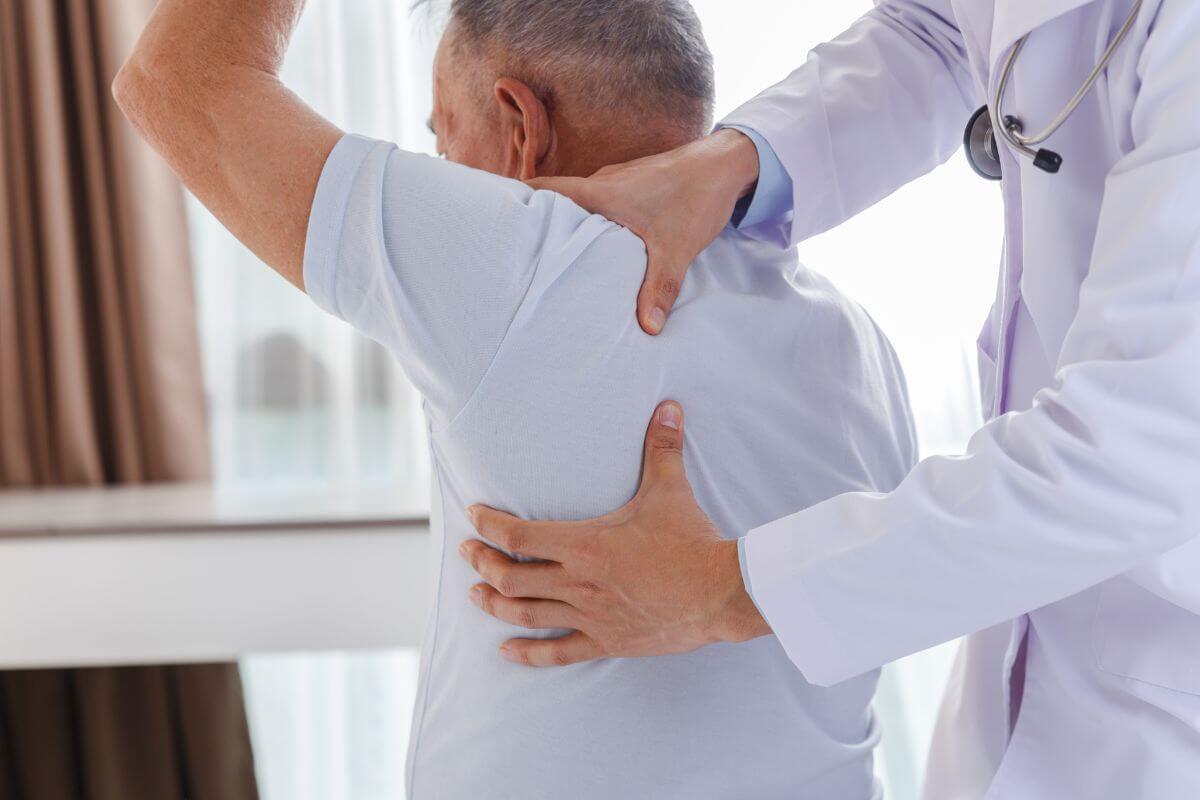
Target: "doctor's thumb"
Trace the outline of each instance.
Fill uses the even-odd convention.
[[[658,248],[647,245],[650,249],[646,276],[638,297],[638,319],[644,331],[651,335],[658,335],[663,329],[680,292],[682,281],[689,264],[672,254],[660,252]]]
[[[684,436],[684,421],[682,408],[677,402],[669,401],[659,405],[650,423],[645,442],[645,451],[642,487],[665,481],[680,479],[686,480],[683,458]]]

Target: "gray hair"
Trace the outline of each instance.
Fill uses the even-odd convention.
[[[675,123],[700,135],[711,127],[715,89],[713,60],[696,13],[688,0],[449,0],[449,13],[468,41],[499,57],[511,76],[523,80],[553,107],[556,91],[573,91],[601,109],[630,109],[657,116],[670,113]],[[417,6],[434,4],[438,0],[418,0]]]

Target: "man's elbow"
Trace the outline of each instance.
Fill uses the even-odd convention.
[[[145,136],[149,136],[150,132],[170,126],[172,115],[183,112],[182,105],[185,82],[169,59],[157,59],[138,50],[134,53],[118,72],[112,84],[111,89],[115,103],[129,122]]]
[[[125,63],[116,76],[111,87],[113,97],[117,106],[134,127],[143,132],[147,127],[154,107],[161,104],[161,100],[156,99],[156,94],[162,90],[161,83],[156,82],[151,72],[136,53]]]
[[[139,98],[145,81],[145,76],[139,72],[136,66],[131,61],[125,63],[116,76],[111,85],[111,90],[114,101],[123,114],[132,122],[138,111],[140,104]]]

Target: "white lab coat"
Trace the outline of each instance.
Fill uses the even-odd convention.
[[[1061,174],[1050,176],[1004,150],[1006,242],[997,302],[979,343],[987,422],[961,457],[927,459],[892,495],[839,497],[751,532],[745,547],[751,592],[795,663],[814,683],[831,684],[935,644],[969,634],[942,710],[925,790],[929,800],[1151,800],[1200,797],[1200,307],[1200,0],[1147,0],[1131,33],[1095,89],[1048,146],[1064,156]],[[758,234],[796,242],[832,227],[949,158],[959,148],[965,123],[999,80],[1002,58],[1022,35],[1034,31],[1017,65],[1005,110],[1024,119],[1027,131],[1043,127],[1073,95],[1133,6],[1133,0],[883,0],[845,35],[816,49],[805,66],[728,119],[763,133],[795,181],[795,220]],[[911,253],[912,280],[920,282],[920,253]],[[948,301],[934,285],[928,303]]]

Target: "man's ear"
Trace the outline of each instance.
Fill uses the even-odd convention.
[[[520,180],[529,180],[540,176],[545,163],[555,150],[556,140],[548,110],[532,89],[526,83],[510,78],[499,78],[494,85],[494,98],[497,104],[506,154],[506,173]]]

